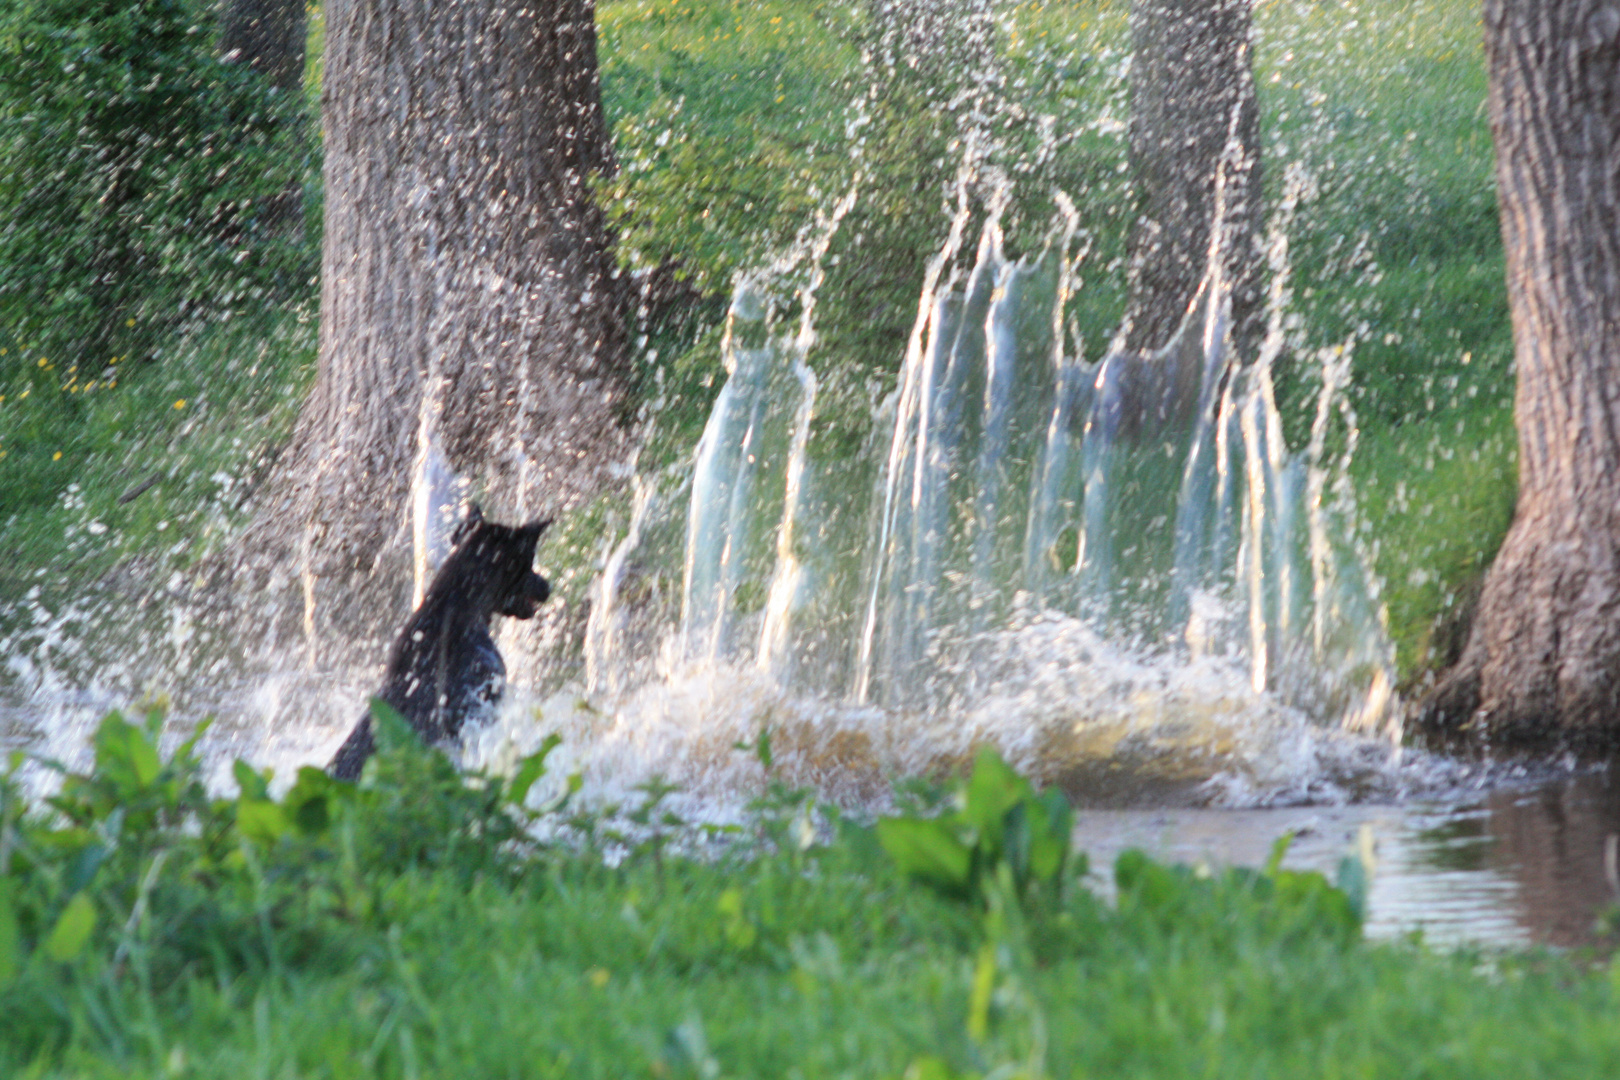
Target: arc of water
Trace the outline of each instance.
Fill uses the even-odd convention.
[[[681,653],[687,660],[714,660],[722,647],[730,600],[740,579],[753,477],[758,459],[766,404],[765,385],[770,364],[770,346],[747,350],[738,342],[737,321],[752,313],[741,290],[729,317],[724,349],[730,376],[721,392],[699,444],[693,481],[683,589]]]
[[[910,514],[910,530],[898,530],[890,589],[888,652],[883,666],[893,674],[909,670],[922,655],[938,618],[944,558],[951,541],[952,511],[951,484],[961,464],[957,459],[970,419],[977,419],[982,430],[990,398],[980,395],[978,414],[973,414],[969,395],[973,379],[986,374],[993,312],[1005,266],[999,220],[1006,204],[1007,189],[1001,186],[991,198],[972,269],[960,297],[944,296],[934,312],[942,317],[930,335],[933,344],[920,395],[911,460],[912,498],[901,510]],[[975,496],[983,490],[982,457],[975,466]],[[969,594],[979,591],[970,566]],[[987,518],[967,521],[970,533]]]
[[[632,482],[632,510],[627,534],[612,550],[595,584],[593,602],[588,616],[584,642],[585,678],[587,690],[595,693],[609,688],[610,673],[620,670],[617,639],[621,614],[618,609],[619,592],[628,558],[639,547],[646,524],[658,504],[656,483],[634,470],[639,454],[639,448],[631,458]]]
[[[1064,355],[1064,307],[1078,287],[1078,268],[1089,254],[1089,243],[1071,259],[1069,251],[1079,224],[1078,209],[1063,191],[1053,193],[1060,223],[1048,237],[1047,250],[1057,252],[1058,276],[1051,311],[1053,402],[1037,467],[1032,474],[1030,502],[1024,546],[1023,580],[1037,606],[1044,603],[1049,579],[1049,555],[1054,552],[1066,504],[1072,506],[1068,474],[1071,451],[1070,427],[1076,411],[1089,405],[1089,396],[1082,402],[1089,381],[1083,342],[1075,340],[1075,356]]]
[[[857,704],[866,703],[871,687],[874,642],[885,575],[890,569],[890,547],[895,528],[901,469],[908,445],[907,433],[917,417],[927,367],[923,345],[926,334],[935,323],[938,290],[944,270],[958,255],[971,213],[969,190],[972,175],[965,160],[957,175],[957,206],[946,240],[926,267],[917,316],[909,339],[895,416],[894,431],[886,464],[879,538],[857,655],[852,698]],[[913,501],[917,496],[913,479]]]
[[[783,516],[777,533],[776,558],[755,662],[762,670],[779,672],[787,659],[791,615],[804,573],[796,549],[799,512],[803,496],[809,437],[819,383],[806,358],[815,341],[814,320],[817,293],[826,276],[823,261],[841,221],[854,206],[861,181],[858,173],[854,184],[834,209],[810,249],[810,277],[801,292],[801,324],[792,350],[793,373],[800,386],[800,400],[794,416],[786,473]]]
[[[783,517],[777,532],[776,559],[756,656],[756,665],[764,671],[780,673],[786,659],[792,610],[800,588],[803,570],[795,548],[799,505],[803,494],[807,446],[818,386],[814,372],[805,361],[803,351],[795,350],[793,373],[800,385],[800,401],[796,410],[786,478],[785,503]]]
[[[785,463],[785,508],[776,525],[776,555],[767,611],[768,640],[785,640],[798,568],[794,550],[797,514],[805,475],[804,465],[817,383],[805,359],[814,341],[815,293],[824,279],[822,263],[838,228],[858,197],[861,176],[859,172],[846,195],[761,276],[739,282],[727,319],[723,356],[728,376],[700,440],[693,476],[683,590],[680,653],[687,661],[716,661],[727,647],[734,600],[752,561],[758,566],[755,491],[768,464]],[[770,305],[766,292],[771,278],[786,273],[807,262],[808,278],[797,291],[801,306],[800,332],[787,345],[770,339]],[[783,422],[778,404],[783,355],[791,355],[799,402],[791,419]],[[761,647],[754,655],[757,661],[771,652]],[[780,446],[785,431],[787,448]]]
[[[996,265],[995,286],[984,327],[986,363],[981,438],[974,470],[976,481],[975,504],[971,526],[973,534],[973,549],[969,583],[970,617],[975,630],[982,629],[989,593],[993,589],[992,567],[1011,433],[1010,429],[1017,358],[1016,321],[1027,270],[1021,263]],[[999,257],[1000,236],[998,229],[994,237]]]
[[[1221,456],[1222,399],[1226,384],[1227,351],[1231,308],[1229,293],[1208,297],[1201,338],[1204,361],[1197,415],[1191,446],[1186,459],[1178,498],[1173,569],[1173,588],[1169,603],[1168,625],[1172,628],[1185,624],[1190,615],[1193,593],[1204,586],[1210,571],[1219,567],[1219,562],[1209,559],[1210,521],[1218,520],[1216,491],[1223,475]]]

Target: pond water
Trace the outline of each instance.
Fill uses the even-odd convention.
[[[1597,921],[1620,897],[1611,848],[1620,832],[1620,793],[1610,768],[1602,767],[1537,778],[1520,777],[1490,789],[1401,803],[1276,809],[1096,810],[1082,813],[1076,837],[1096,866],[1108,867],[1119,850],[1136,846],[1165,859],[1193,864],[1262,866],[1275,839],[1287,831],[1295,834],[1286,865],[1318,870],[1332,878],[1340,859],[1370,841],[1374,857],[1367,936],[1383,940],[1419,931],[1432,946],[1577,946],[1598,940]]]

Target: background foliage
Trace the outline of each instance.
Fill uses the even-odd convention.
[[[5,391],[71,407],[75,397],[117,384],[119,363],[145,360],[176,330],[239,308],[276,306],[305,293],[315,268],[313,237],[303,222],[320,220],[318,202],[299,214],[303,186],[312,174],[314,147],[301,96],[278,93],[244,64],[224,63],[215,55],[211,5],[188,0],[24,0],[0,10],[0,231],[0,344],[7,348]]]

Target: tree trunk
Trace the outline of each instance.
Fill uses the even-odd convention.
[[[1124,348],[1142,353],[1163,347],[1178,329],[1208,267],[1212,226],[1221,218],[1224,278],[1232,293],[1234,338],[1242,356],[1251,359],[1261,334],[1261,260],[1257,241],[1261,199],[1259,119],[1252,68],[1250,0],[1134,0],[1130,18],[1133,46],[1130,92],[1130,160],[1137,187],[1140,211],[1128,241],[1129,298],[1122,332]],[[1224,171],[1220,203],[1217,208],[1217,176]]]
[[[624,289],[612,259],[604,221],[589,195],[587,178],[612,166],[599,96],[593,0],[329,0],[323,99],[325,207],[319,358],[315,385],[246,543],[292,552],[291,574],[303,592],[306,638],[324,642],[398,624],[410,582],[410,494],[424,456],[437,453],[465,480],[491,519],[516,521],[572,507],[601,488],[627,453],[628,369]]]
[[[1620,732],[1620,4],[1612,0],[1486,0],[1484,21],[1501,216],[1516,353],[1520,484],[1515,520],[1486,578],[1467,648],[1419,712],[1426,729],[1499,746],[1557,743],[1577,749],[1617,743]]]

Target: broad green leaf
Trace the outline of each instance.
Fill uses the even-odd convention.
[[[555,747],[561,743],[561,737],[554,733],[547,736],[538,750],[521,761],[508,787],[508,798],[514,804],[520,806],[524,803],[533,784],[545,775],[545,760]]]
[[[317,836],[324,833],[331,825],[332,813],[329,797],[323,793],[302,800],[292,806],[284,806],[284,814],[295,824],[299,831],[308,836]]]
[[[938,819],[897,818],[881,820],[875,825],[879,841],[903,873],[955,891],[965,891],[969,885],[972,860],[972,852],[954,833],[948,824]]]
[[[271,844],[290,830],[290,823],[281,806],[269,801],[243,799],[237,803],[236,821],[238,830],[243,836],[263,844]]]
[[[238,759],[233,763],[232,771],[239,788],[241,798],[256,801],[269,799],[269,785],[271,776],[268,770],[262,774],[245,761]]]
[[[88,942],[95,924],[96,914],[88,895],[81,891],[71,899],[59,917],[45,944],[45,951],[51,959],[61,962],[71,961],[79,956]]]
[[[108,714],[101,723],[94,738],[96,771],[106,776],[119,786],[136,790],[147,787],[156,779],[161,767],[156,747],[143,731],[124,720],[121,714],[115,711]]]
[[[107,848],[101,843],[90,842],[80,849],[69,862],[64,880],[67,891],[78,892],[88,886],[109,853]]]
[[[214,723],[215,717],[208,716],[198,723],[191,734],[177,749],[174,755],[174,760],[180,760],[192,757],[198,743]]]
[[[1035,824],[1031,820],[1031,808],[1035,805],[1032,800],[1022,800],[1013,804],[1002,817],[1002,831],[1001,859],[1011,871],[1013,886],[1018,894],[1022,895],[1030,877],[1031,850]],[[980,851],[981,859],[987,856],[993,859],[996,853],[992,851]]]
[[[143,787],[150,786],[156,779],[162,768],[155,737],[131,725],[127,727],[127,739],[129,759],[134,770],[138,783]]]
[[[299,769],[297,781],[280,802],[284,813],[305,835],[319,835],[329,827],[333,814],[332,801],[353,790],[351,785],[335,781],[323,770],[313,766],[304,766]]]
[[[392,750],[404,746],[421,745],[409,723],[401,713],[382,699],[373,697],[370,703],[370,710],[373,721],[373,731],[376,744],[380,750]]]
[[[1031,875],[1037,880],[1046,881],[1056,878],[1061,872],[1070,850],[1073,815],[1070,805],[1061,791],[1052,788],[1043,793],[1034,804],[1039,807],[1042,827],[1032,829],[1030,860]]]
[[[964,818],[986,834],[1000,834],[1003,815],[1022,799],[1033,797],[1034,792],[1027,780],[1017,774],[992,747],[985,746],[978,751],[965,793],[965,804],[962,808]]]

